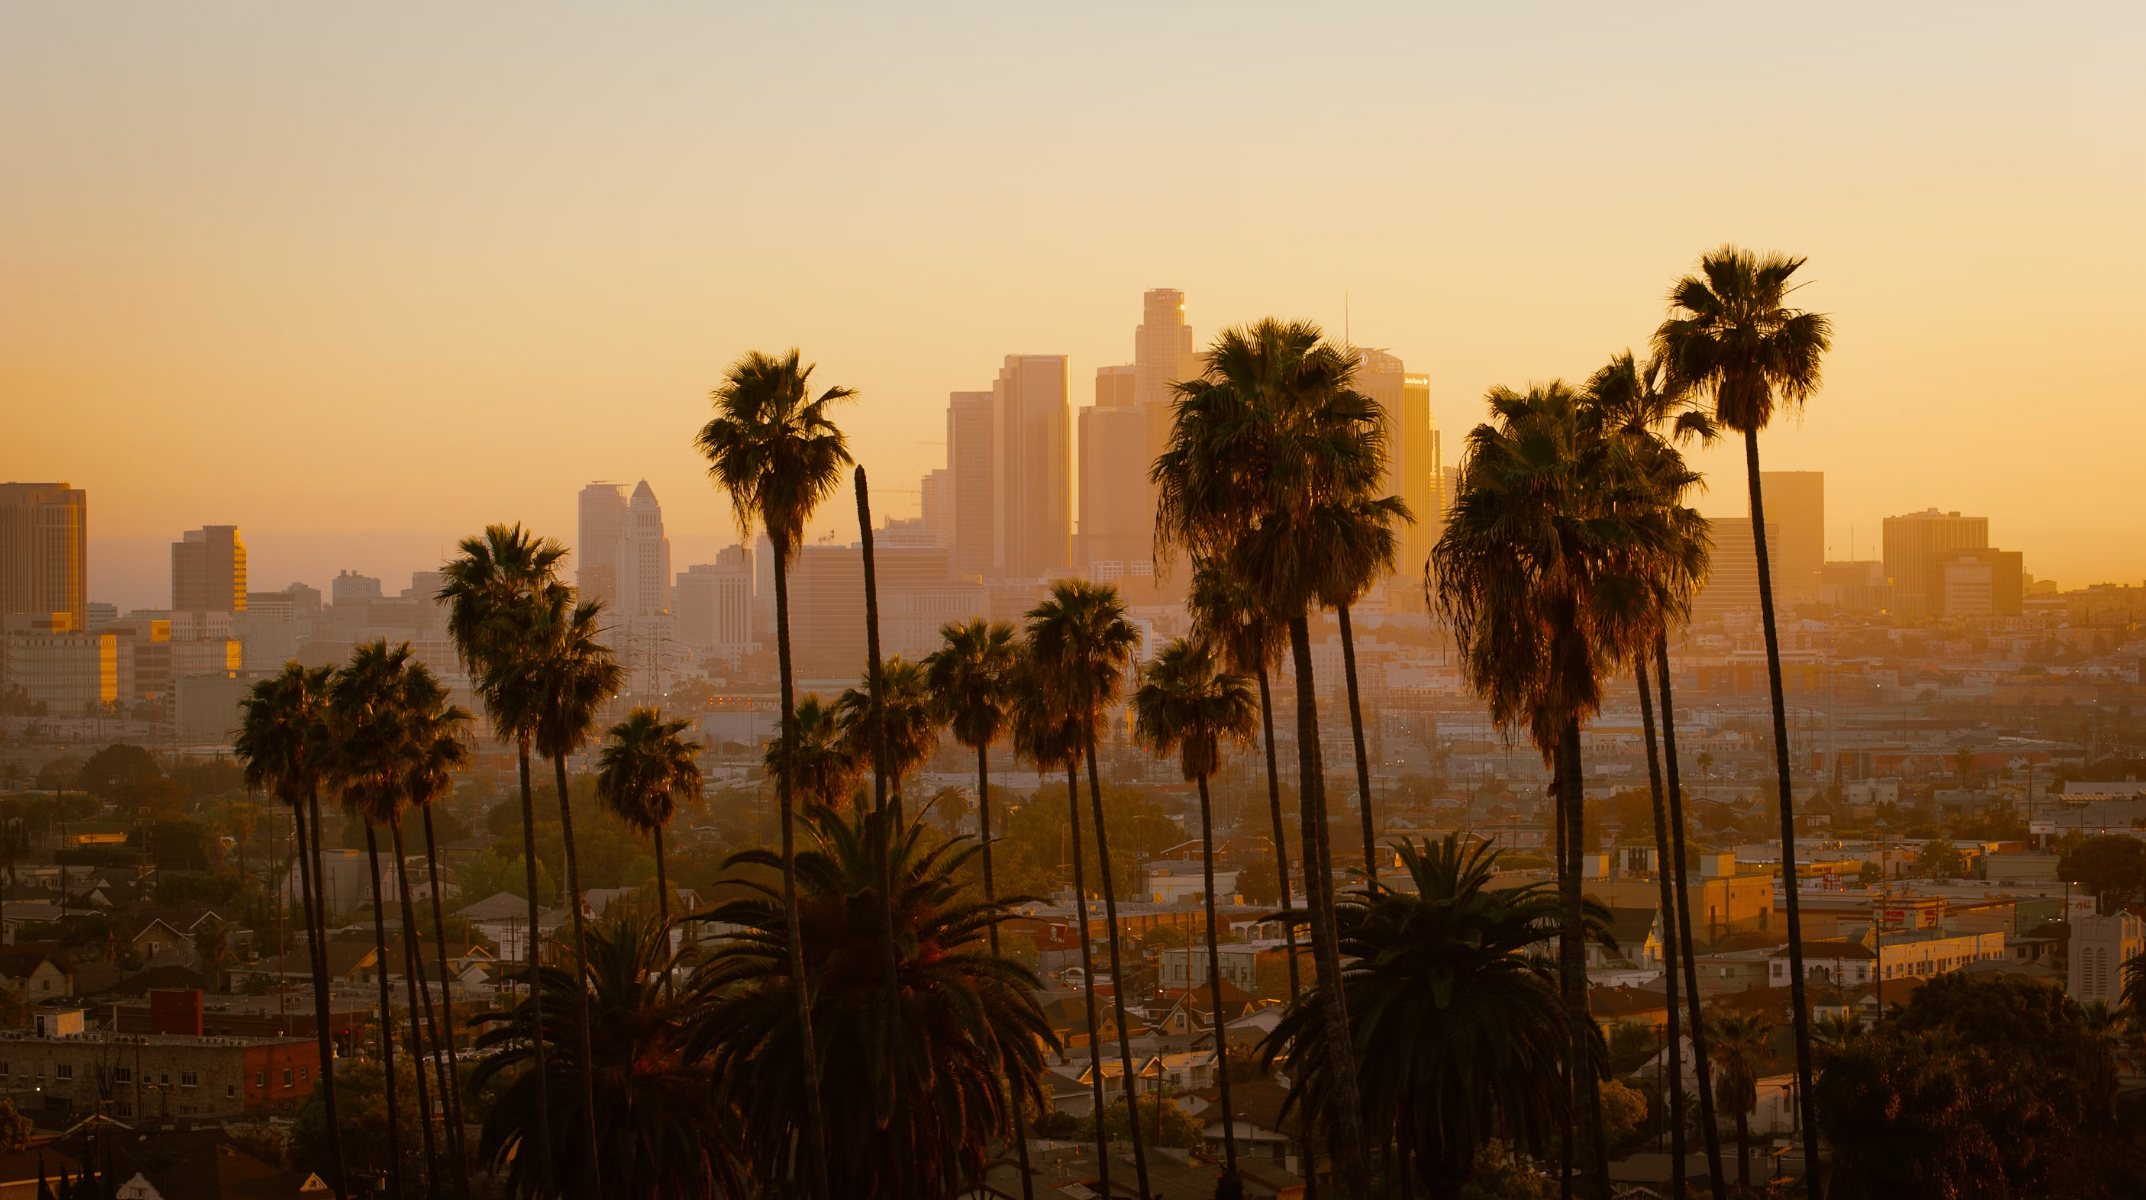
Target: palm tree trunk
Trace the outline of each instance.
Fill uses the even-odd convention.
[[[329,984],[323,940],[325,924],[325,888],[321,889],[321,911],[316,913],[315,894],[317,841],[309,845],[304,798],[292,804],[306,928],[305,938],[314,993],[316,1036],[320,1056],[318,1086],[322,1090],[330,1152],[334,1173],[331,1180],[339,1200],[347,1200],[345,1180],[346,1170],[341,1140],[334,1072],[336,1058],[332,1039]],[[311,798],[317,820],[317,795]]]
[[[443,1055],[444,1067],[441,1089],[448,1122],[450,1153],[454,1156],[460,1195],[466,1200],[471,1196],[465,1126],[454,1040],[454,1020],[452,978],[449,972],[441,894],[437,841],[431,806],[426,804],[423,809],[428,865],[432,886],[430,899],[436,934],[436,948],[442,987],[442,1006],[445,1017],[444,1025],[436,1024],[436,1049]]]
[[[1751,1188],[1748,1137],[1748,1115],[1740,1111],[1735,1116],[1738,1157],[1738,1186],[1740,1195],[1749,1196]]]
[[[1212,1027],[1215,1033],[1217,1071],[1223,1122],[1226,1177],[1234,1177],[1237,1170],[1237,1157],[1233,1126],[1234,1116],[1227,1060],[1227,1041],[1219,963],[1219,944],[1213,867],[1214,845],[1208,774],[1202,769],[1197,780],[1200,795],[1208,959],[1212,1008]],[[1205,736],[1196,729],[1195,735],[1204,746]],[[1160,1096],[1158,1092],[1158,1124],[1160,1120]]]
[[[425,1055],[422,1021],[430,1009],[429,998],[420,1000],[421,972],[421,949],[416,943],[416,932],[401,825],[399,820],[390,826],[400,906],[400,930],[405,968],[411,1027],[408,1049],[417,1091],[421,1136],[426,1165],[426,1192],[429,1200],[439,1200],[439,1160],[437,1144],[432,1127],[432,1111],[424,1064]]]
[[[1074,879],[1075,929],[1081,952],[1086,1020],[1089,1042],[1091,1088],[1101,1192],[1104,1197],[1112,1196],[1106,1098],[1100,1034],[1094,991],[1094,966],[1088,926],[1076,760],[1069,757],[1066,764],[1069,805],[1070,845]]]
[[[1579,745],[1580,729],[1578,718],[1569,718],[1560,731],[1555,757],[1557,797],[1556,806],[1562,829],[1562,857],[1559,882],[1564,911],[1560,940],[1560,982],[1568,1017],[1571,1046],[1570,1074],[1574,1153],[1584,1146],[1601,1156],[1602,1140],[1596,1118],[1598,1099],[1591,1022],[1586,1000],[1585,931],[1582,900],[1581,865],[1585,851],[1584,797]],[[1595,1178],[1592,1190],[1598,1200],[1608,1200],[1609,1192],[1605,1179]]]
[[[995,903],[995,891],[988,783],[988,742],[977,745],[980,844],[986,903]],[[1009,1096],[1013,1116],[1014,1132],[1024,1200],[1033,1200],[1033,1178],[1031,1174],[1025,1124],[1024,1099],[1009,1079]],[[998,922],[994,921],[988,929],[989,948],[994,960],[1000,955]]]
[[[1664,1096],[1670,1116],[1670,1147],[1674,1173],[1671,1180],[1672,1200],[1686,1200],[1690,1188],[1683,1169],[1686,1158],[1685,1111],[1681,1066],[1681,1042],[1677,986],[1678,968],[1676,924],[1668,825],[1657,744],[1652,695],[1646,672],[1645,652],[1635,669],[1652,799],[1664,971],[1668,1073],[1673,1082]]]
[[[532,1029],[536,1031],[533,1041],[538,1187],[548,1192],[554,1181],[547,1039],[539,981],[541,896],[538,889],[537,860],[534,832],[535,825],[529,739],[524,735],[518,742],[518,769],[523,822],[525,872],[529,917],[525,948],[526,976]]]
[[[1358,678],[1353,640],[1352,624],[1349,607],[1344,604],[1336,608],[1339,627],[1353,741],[1365,859],[1367,886],[1375,893],[1379,874],[1376,830],[1371,793],[1368,758],[1360,704]]]
[[[1683,958],[1683,974],[1693,1047],[1693,1063],[1698,1090],[1702,1135],[1707,1154],[1712,1195],[1725,1195],[1726,1186],[1714,1098],[1711,1067],[1696,970],[1696,954],[1692,930],[1679,759],[1676,742],[1673,695],[1665,629],[1657,634],[1655,654],[1660,697],[1667,798],[1675,868],[1677,939]]]
[[[1288,916],[1293,907],[1284,815],[1280,800],[1277,751],[1275,743],[1270,678],[1266,665],[1261,662],[1257,674],[1260,691],[1260,702],[1273,838],[1279,882],[1279,907],[1283,916],[1290,997],[1292,1003],[1301,992],[1295,934],[1296,925]]]
[[[586,1183],[592,1195],[600,1191],[601,1169],[593,1090],[594,1065],[588,995],[585,923],[582,908],[582,895],[571,815],[568,782],[563,754],[554,755],[555,778],[562,821],[562,844],[568,889],[568,905],[574,929],[576,1019],[583,1097],[584,1131],[590,1150],[587,1159]]]
[[[1345,1196],[1361,1197],[1370,1195],[1369,1173],[1362,1127],[1355,1050],[1348,1021],[1334,915],[1331,858],[1327,846],[1327,822],[1316,697],[1306,615],[1299,613],[1288,620],[1296,683],[1300,778],[1300,815],[1303,828],[1304,872],[1329,1059],[1333,1070],[1332,1093],[1339,1098],[1328,1118],[1339,1149],[1341,1184]]]
[[[390,1148],[392,1191],[398,1197],[405,1197],[401,1137],[393,1056],[393,1024],[384,919],[384,899],[377,855],[377,838],[375,829],[369,821],[365,823],[367,853],[371,876],[376,942],[376,967],[381,1015],[380,1036]]]
[[[1114,885],[1096,757],[1096,742],[1091,728],[1086,737],[1086,755],[1102,891],[1105,904],[1106,926],[1113,977],[1113,1006],[1117,1022],[1129,1118],[1129,1139],[1133,1150],[1139,1196],[1150,1196],[1146,1151],[1137,1118],[1137,1070],[1130,1048],[1130,1029],[1124,997],[1130,983],[1122,968]]]
[[[1813,1091],[1813,1064],[1798,893],[1799,887],[1794,843],[1795,817],[1783,681],[1765,526],[1757,431],[1755,427],[1745,430],[1745,451],[1761,610],[1767,655],[1777,771],[1787,943],[1790,961],[1791,1012],[1796,1049],[1798,1098],[1803,1131],[1806,1189],[1809,1200],[1819,1200],[1822,1190],[1819,1180],[1818,1132]]]
[[[806,977],[797,899],[793,785],[787,770],[778,773],[777,788],[781,833],[786,935],[789,955],[790,985],[799,1031],[802,1066],[805,1074],[806,1124],[801,1152],[813,1200],[830,1200],[823,1112],[816,1049],[811,1020],[811,1005]],[[795,762],[796,730],[787,587],[788,537],[770,531],[774,541],[774,583],[776,602],[778,659],[784,762]]]

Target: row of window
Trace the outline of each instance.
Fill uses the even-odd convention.
[[[53,1064],[53,1077],[62,1081],[72,1081],[75,1077],[75,1065],[70,1063]],[[114,1066],[113,1078],[116,1083],[130,1084],[134,1082],[134,1069],[130,1066]],[[197,1071],[181,1071],[179,1087],[195,1087],[199,1084]],[[11,1062],[0,1061],[0,1080],[12,1079],[13,1075]],[[172,1083],[170,1071],[157,1073],[158,1078],[152,1081],[161,1086],[168,1086]],[[46,1064],[39,1063],[35,1065],[34,1078],[40,1080],[46,1078]],[[27,1065],[22,1075],[24,1079],[32,1078],[31,1070]],[[144,1072],[145,1076],[152,1073]]]

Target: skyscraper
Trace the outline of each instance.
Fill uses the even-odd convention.
[[[647,480],[642,480],[636,485],[617,535],[610,558],[614,588],[609,602],[610,614],[614,619],[656,617],[669,611],[670,546],[665,533],[661,508]]]
[[[1149,289],[1143,296],[1143,321],[1135,330],[1135,381],[1132,403],[1146,405],[1166,405],[1172,400],[1172,384],[1191,379],[1199,373],[1193,345],[1193,332],[1184,319],[1184,294],[1177,289]]]
[[[920,480],[920,516],[926,528],[930,530],[937,546],[947,549],[953,543],[954,509],[952,475],[950,469],[940,468],[926,473]]]
[[[1768,524],[1779,528],[1780,558],[1771,562],[1777,601],[1784,604],[1816,601],[1825,560],[1824,473],[1813,471],[1762,471],[1760,475]]]
[[[729,546],[719,550],[716,563],[693,565],[676,577],[675,604],[677,635],[682,644],[697,650],[735,656],[749,652],[756,637],[753,618],[753,556],[744,546]]]
[[[1716,621],[1734,611],[1747,611],[1755,615],[1760,611],[1755,546],[1749,516],[1742,518],[1714,518],[1710,521],[1713,544],[1710,573],[1706,583],[1693,599],[1692,620],[1694,624]],[[1770,520],[1766,527],[1770,562],[1780,562],[1781,526]]]
[[[1397,527],[1397,566],[1388,591],[1388,605],[1415,612],[1425,608],[1423,573],[1443,517],[1441,437],[1430,412],[1428,375],[1406,373],[1402,359],[1385,350],[1358,349],[1357,390],[1378,404],[1386,425],[1388,464],[1385,494],[1400,497],[1409,507],[1415,522]]]
[[[1061,355],[1008,355],[992,390],[992,434],[997,450],[992,466],[994,535],[993,568],[997,577],[1016,580],[1048,578],[1071,566],[1071,418],[1067,356]]]
[[[994,574],[995,520],[993,401],[992,392],[952,392],[946,418],[947,467],[950,483],[950,571],[955,577],[980,578]]]
[[[1156,406],[1136,403],[1138,365],[1098,367],[1095,383],[1095,403],[1078,412],[1079,530],[1079,571],[1098,582],[1113,582],[1127,575],[1151,575],[1155,489],[1147,477],[1155,453],[1151,412]]]
[[[235,526],[208,526],[182,533],[182,540],[172,544],[172,610],[182,612],[240,612],[246,609],[247,579],[246,551]]]
[[[69,613],[73,630],[86,629],[86,490],[70,488],[67,483],[12,483],[0,484],[0,615]]]
[[[582,488],[578,500],[578,524],[576,548],[576,583],[584,599],[602,599],[608,602],[616,591],[616,547],[627,518],[627,499],[622,485],[605,482],[593,482]]]
[[[1901,616],[1920,617],[1941,615],[1941,600],[1933,594],[1933,585],[1942,582],[1938,569],[1940,555],[1947,551],[1988,549],[1988,518],[1963,516],[1958,512],[1943,513],[1933,507],[1923,512],[1884,518],[1882,536],[1885,571],[1893,591],[1893,611]]]

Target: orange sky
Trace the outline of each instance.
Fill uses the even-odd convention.
[[[1315,317],[1393,351],[1429,375],[1449,448],[1479,416],[1486,386],[1585,373],[1659,322],[1663,290],[1704,248],[1725,240],[1810,255],[1805,302],[1836,317],[1828,386],[1803,419],[1767,436],[1768,466],[1827,471],[1832,554],[1871,550],[1883,515],[1935,506],[1990,515],[1993,539],[2065,585],[2146,578],[2146,542],[2129,502],[2146,424],[2135,354],[2146,253],[2146,87],[2136,6],[1810,6],[1760,13],[1711,5],[1333,8],[1218,6],[843,8],[480,6],[386,12],[254,4],[19,5],[0,12],[0,479],[66,479],[92,491],[93,599],[163,603],[165,545],[187,526],[236,522],[252,542],[257,586],[324,580],[338,565],[405,577],[455,534],[516,517],[571,538],[574,492],[588,479],[651,479],[686,564],[731,535],[688,443],[723,366],[745,349],[801,345],[830,381],[864,389],[843,421],[881,489],[907,488],[938,460],[945,392],[985,386],[1005,353],[1070,353],[1079,392],[1098,365],[1128,361],[1143,288],[1182,287],[1197,335],[1268,313]],[[1741,463],[1722,459],[1708,509],[1741,514]],[[850,530],[846,498],[816,524]]]

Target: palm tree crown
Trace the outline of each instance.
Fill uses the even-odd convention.
[[[733,365],[713,395],[718,414],[701,429],[695,444],[710,461],[710,474],[731,497],[739,529],[749,531],[757,524],[765,526],[779,551],[794,555],[808,514],[838,489],[841,469],[853,463],[843,434],[827,415],[830,404],[856,396],[854,388],[832,387],[813,400],[808,385],[814,366],[800,364],[800,352],[794,348],[781,358],[753,351]],[[777,571],[788,568],[788,559],[776,564]]]
[[[1165,646],[1143,672],[1145,681],[1132,697],[1135,737],[1159,755],[1178,753],[1183,777],[1189,782],[1215,773],[1220,765],[1222,740],[1248,741],[1257,731],[1258,707],[1249,678],[1217,672],[1217,653],[1205,642],[1177,639]]]
[[[690,719],[666,720],[657,708],[635,706],[624,720],[607,731],[611,742],[599,753],[596,792],[600,804],[642,832],[652,832],[670,824],[679,803],[699,799],[703,774],[694,758],[701,746],[681,736],[694,725]]]
[[[1766,429],[1779,407],[1798,408],[1818,389],[1821,379],[1820,361],[1831,343],[1831,323],[1827,316],[1785,306],[1791,277],[1808,260],[1779,254],[1759,254],[1726,245],[1702,257],[1699,274],[1679,279],[1668,294],[1672,312],[1654,335],[1653,353],[1664,370],[1666,390],[1673,398],[1695,393],[1713,399],[1713,420],[1742,434]]]
[[[1012,625],[977,617],[965,622],[945,625],[941,631],[943,646],[924,660],[926,683],[940,721],[945,722],[961,745],[974,749],[986,748],[1003,735],[1009,718],[1013,677],[1020,662],[1020,648]]]
[[[848,801],[862,771],[862,764],[844,739],[840,715],[833,705],[824,704],[816,693],[808,693],[795,705],[793,717],[793,745],[787,748],[781,738],[769,742],[762,756],[770,778],[785,779],[800,792],[807,803],[836,807]]]

